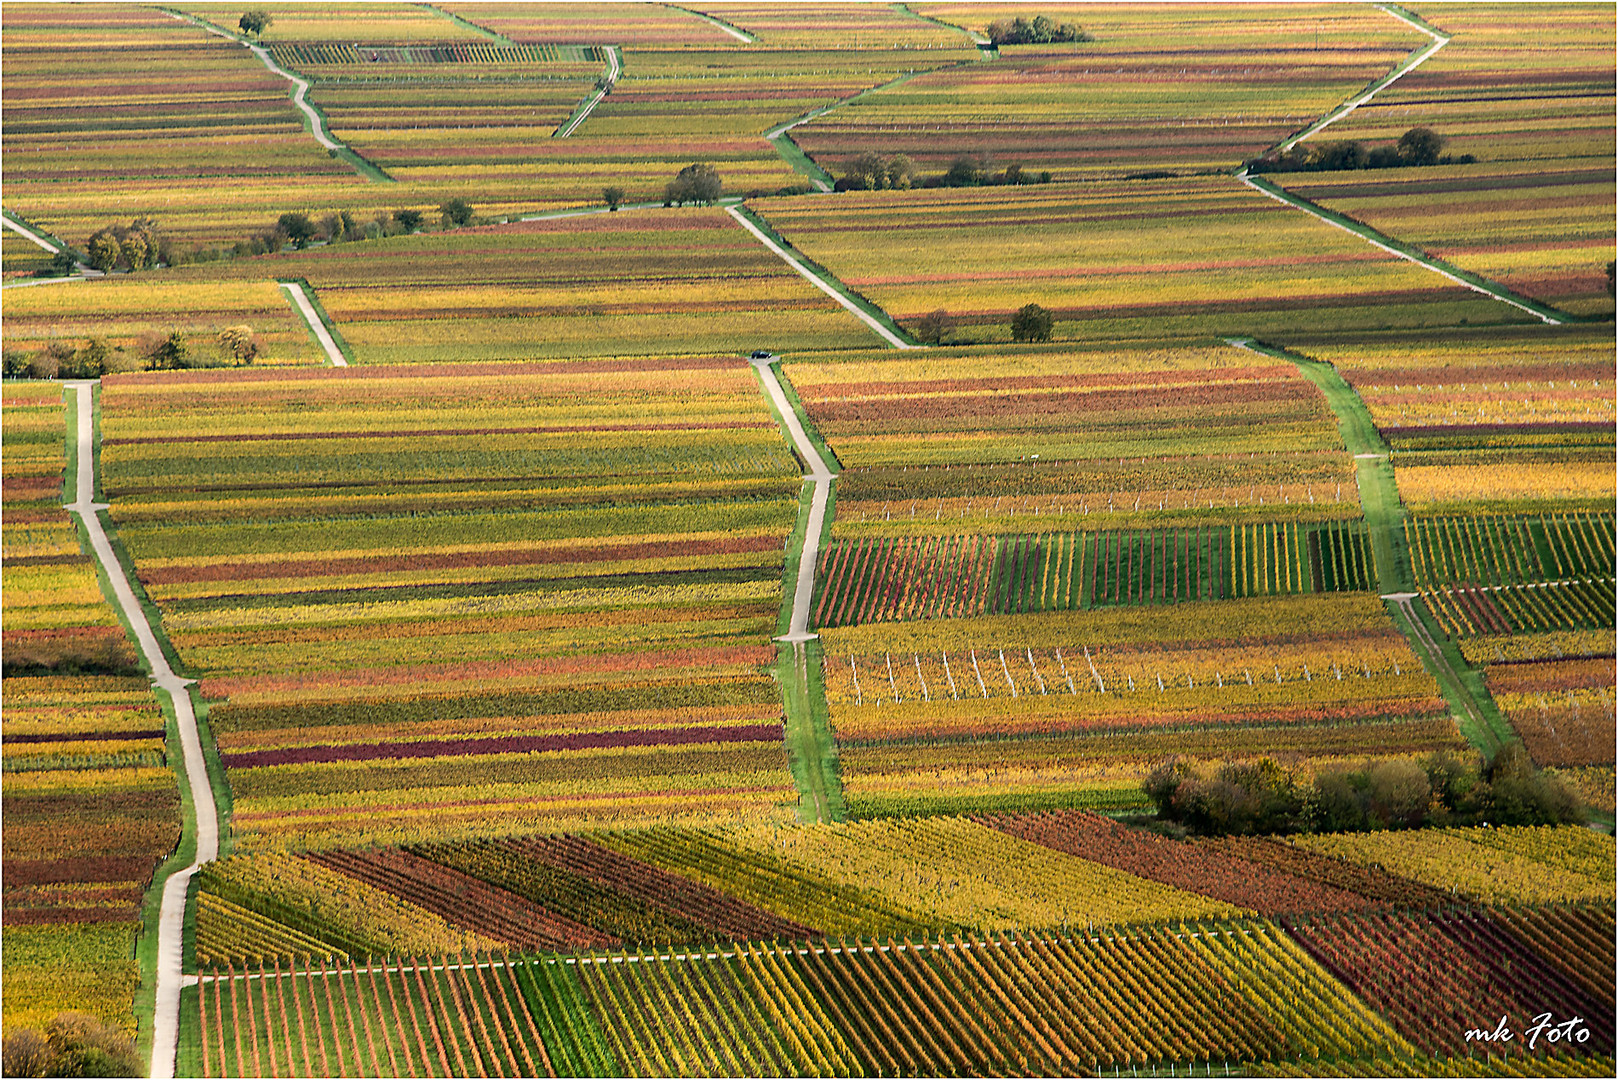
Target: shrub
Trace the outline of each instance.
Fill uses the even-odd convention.
[[[1017,310],[1011,322],[1012,340],[1016,342],[1042,342],[1051,340],[1054,323],[1054,318],[1051,312],[1036,303],[1030,303]]]

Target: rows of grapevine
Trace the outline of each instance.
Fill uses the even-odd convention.
[[[317,962],[284,970],[279,964],[238,972],[232,967],[205,973],[197,986],[200,1070],[203,1076],[543,1076],[558,1072],[530,1002],[531,987],[521,986],[522,968],[496,962],[456,963],[405,960],[383,968]],[[599,1055],[586,1061],[587,1069],[603,1064]]]
[[[310,860],[406,900],[461,926],[487,937],[520,948],[595,947],[617,943],[617,939],[550,910],[506,889],[495,887],[457,869],[427,860],[400,849],[384,849],[316,852],[307,856]]]
[[[1454,637],[1545,631],[1613,628],[1615,605],[1618,601],[1618,589],[1613,578],[1549,582],[1504,586],[1481,586],[1465,583],[1425,592],[1421,594],[1447,633]]]
[[[1560,1020],[1581,1017],[1590,1025],[1589,1041],[1570,1045],[1541,1040],[1535,1052],[1548,1056],[1570,1052],[1605,1054],[1613,1052],[1612,1012],[1503,923],[1485,913],[1423,915],[1410,911],[1372,915],[1348,914],[1289,924],[1288,929],[1319,962],[1389,1019],[1399,1032],[1426,1053],[1441,1055],[1465,1046],[1467,1030],[1493,1030],[1503,1016],[1517,1028],[1525,1028],[1535,1015],[1548,1011]],[[1543,931],[1557,942],[1557,954],[1569,948],[1595,953],[1602,926],[1597,919],[1565,921]],[[1520,1054],[1528,1052],[1525,1039],[1492,1047]]]
[[[1284,594],[1371,589],[1377,576],[1362,521],[1312,524],[1292,522],[1234,526],[992,536],[866,537],[834,541],[822,554],[814,620],[821,628],[918,619],[994,615]]]
[[[255,962],[269,962],[276,959],[294,960],[318,957],[330,961],[348,961],[349,954],[320,939],[299,932],[255,911],[231,902],[210,892],[199,892],[196,899],[196,929],[195,948],[197,960],[201,964],[222,963],[232,957],[249,957]]]
[[[1564,513],[1535,516],[1477,515],[1406,519],[1405,532],[1418,584],[1435,586],[1463,581],[1492,586],[1599,578],[1611,579],[1615,572],[1615,515],[1610,513]]]
[[[802,1071],[752,988],[744,983],[732,961],[719,956],[694,962],[623,954],[579,961],[578,976],[604,1028],[611,1047],[628,1072],[641,1076],[794,1076]]]

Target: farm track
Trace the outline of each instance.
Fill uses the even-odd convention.
[[[172,702],[189,795],[191,836],[182,837],[181,850],[193,844],[191,864],[172,872],[163,884],[158,924],[154,1013],[150,1076],[158,1079],[175,1076],[182,974],[182,948],[187,892],[192,877],[201,865],[218,856],[218,814],[189,691],[192,682],[175,674],[112,546],[99,515],[109,506],[95,502],[95,429],[92,399],[96,384],[87,380],[63,383],[76,392],[76,437],[75,500],[64,508],[78,516],[91,543],[93,553],[114,594],[119,610],[141,651],[155,689],[162,691]]]
[[[850,296],[835,278],[829,280],[812,270],[768,235],[748,217],[744,208],[731,206],[726,208],[726,212],[768,249],[779,257],[813,285],[830,297],[869,327],[888,343],[897,349],[914,349],[922,347],[903,340],[890,326],[891,318],[886,324],[870,313]]]
[[[347,360],[337,345],[324,321],[316,311],[300,283],[294,282],[280,282],[280,287],[287,291],[308,327],[319,343],[333,367],[344,368],[348,366]]]
[[[0,225],[10,229],[32,243],[53,254],[59,254],[63,249],[59,243],[36,232],[6,212],[0,215]],[[35,278],[9,282],[0,287],[6,289],[28,287],[72,281],[78,281],[105,276],[99,271],[93,270],[82,263],[77,263],[77,273],[67,276],[52,278]]]
[[[1505,742],[1516,740],[1512,729],[1500,715],[1477,673],[1466,664],[1456,649],[1434,636],[1435,622],[1417,594],[1404,529],[1404,513],[1387,447],[1363,402],[1332,365],[1244,338],[1231,338],[1230,345],[1293,363],[1322,393],[1336,417],[1348,451],[1355,459],[1359,491],[1375,557],[1379,592],[1408,642],[1440,685],[1469,742],[1491,758]]]
[[[786,738],[800,792],[800,818],[822,823],[839,817],[842,801],[834,763],[835,745],[827,726],[818,719],[818,678],[811,680],[811,664],[817,673],[821,664],[817,636],[808,626],[815,586],[814,576],[829,515],[832,485],[836,477],[810,438],[797,411],[787,397],[773,358],[750,360],[800,459],[810,467],[804,482],[811,487],[809,508],[800,523],[802,539],[798,552],[788,552],[788,563],[796,557],[797,571],[786,634],[775,639],[783,646],[778,672],[786,716]]]
[[[1414,263],[1442,276],[1454,283],[1532,315],[1551,325],[1561,325],[1569,319],[1566,314],[1478,275],[1472,274],[1399,241],[1351,217],[1329,210],[1266,179],[1253,178],[1244,164],[1234,175],[1247,186],[1277,201],[1309,214],[1317,219],[1358,237],[1385,252]],[[1273,147],[1272,151],[1284,152],[1350,114],[1382,91],[1429,59],[1451,40],[1451,36],[1426,25],[1389,5],[1377,5],[1383,12],[1432,38],[1432,43],[1408,57],[1386,76],[1359,95],[1342,104],[1298,134]]]
[[[1391,72],[1359,95],[1344,103],[1300,133],[1277,145],[1273,149],[1284,152],[1336,122],[1343,119],[1368,102],[1373,96],[1418,67],[1433,56],[1451,40],[1451,36],[1419,23],[1387,5],[1377,5],[1378,9],[1433,39],[1432,43],[1404,60]]]
[[[392,178],[380,168],[331,135],[323,116],[306,98],[312,85],[306,80],[280,67],[263,47],[197,18],[165,8],[164,12],[179,21],[191,24],[207,32],[244,46],[257,56],[268,70],[295,85],[291,100],[304,115],[316,140],[326,149],[334,152],[368,179],[392,182]]]
[[[570,136],[578,128],[610,91],[621,74],[620,49],[616,46],[604,46],[607,57],[608,68],[602,84],[577,108],[572,116],[554,133],[553,137],[564,138]]]

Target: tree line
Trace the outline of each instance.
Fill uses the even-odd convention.
[[[1053,176],[1048,170],[1033,174],[1015,163],[996,173],[983,156],[969,154],[957,156],[943,174],[924,176],[908,156],[901,154],[883,155],[870,150],[845,163],[843,176],[836,181],[835,190],[905,190],[913,188],[966,187],[1049,183]]]
[[[1359,141],[1343,141],[1321,144],[1299,142],[1284,153],[1267,155],[1244,163],[1250,173],[1317,171],[1334,171],[1474,163],[1477,159],[1471,154],[1455,156],[1441,154],[1447,139],[1426,127],[1414,127],[1405,132],[1394,145],[1369,148]]]

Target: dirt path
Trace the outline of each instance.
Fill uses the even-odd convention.
[[[181,839],[195,842],[192,864],[172,874],[163,885],[157,952],[154,1025],[150,1077],[167,1079],[175,1075],[182,976],[182,938],[189,881],[201,864],[214,860],[218,853],[218,815],[189,693],[190,682],[173,672],[105,531],[99,515],[108,505],[95,502],[95,436],[92,398],[96,384],[87,380],[64,383],[76,393],[76,450],[75,500],[64,508],[81,519],[98,563],[112,587],[117,602],[149,668],[153,687],[168,695],[174,709],[193,815],[192,836]]]
[[[789,253],[744,216],[736,207],[726,207],[726,212],[768,249],[784,261],[812,284],[830,297],[864,323],[895,348],[904,349],[913,349],[921,347],[902,340],[891,330],[853,301],[806,267],[797,257]]]
[[[335,367],[344,368],[348,366],[347,360],[335,342],[324,322],[317,313],[301,285],[295,282],[280,282],[280,287],[288,292],[309,328],[315,335],[331,364]]]
[[[1244,164],[1234,175],[1246,185],[1276,201],[1309,214],[1317,219],[1360,238],[1376,248],[1429,270],[1456,284],[1535,316],[1547,324],[1560,325],[1566,320],[1563,313],[1479,276],[1464,272],[1447,263],[1401,243],[1369,226],[1323,207],[1290,192],[1268,179],[1252,177]],[[1284,152],[1350,114],[1382,91],[1429,59],[1451,40],[1451,36],[1421,23],[1389,5],[1378,5],[1379,10],[1432,38],[1432,43],[1410,56],[1385,77],[1358,96],[1344,103],[1300,133],[1273,147],[1274,151]]]
[[[814,639],[817,635],[810,633],[807,626],[814,588],[814,572],[818,561],[820,538],[824,528],[831,483],[836,477],[816,450],[785,394],[774,365],[776,358],[750,360],[757,370],[771,400],[786,426],[800,458],[810,466],[810,473],[804,480],[814,485],[815,490],[806,532],[788,633],[778,641],[798,642]]]
[[[604,81],[564,125],[555,132],[553,137],[565,138],[571,135],[608,93],[621,75],[620,51],[617,46],[605,46],[609,66]]]
[[[1387,76],[1356,97],[1343,104],[1299,134],[1273,148],[1281,153],[1290,150],[1298,143],[1316,134],[1328,126],[1346,117],[1381,91],[1428,60],[1450,41],[1452,37],[1415,21],[1388,6],[1377,5],[1380,10],[1433,39],[1432,43],[1406,59]]]
[[[59,247],[7,215],[0,215],[0,225],[9,228],[38,246],[53,254],[59,253],[61,249]]]
[[[729,35],[744,43],[755,43],[758,39],[753,35],[725,21],[707,14],[677,5],[666,5],[676,10],[680,11],[706,22]]]
[[[1369,226],[1351,220],[1290,192],[1266,179],[1251,177],[1244,167],[1236,176],[1246,185],[1276,201],[1300,210],[1327,224],[1356,236],[1378,249],[1427,269],[1458,285],[1537,317],[1546,324],[1560,325],[1565,321],[1562,313],[1480,277],[1467,274],[1443,261],[1406,247]]]

